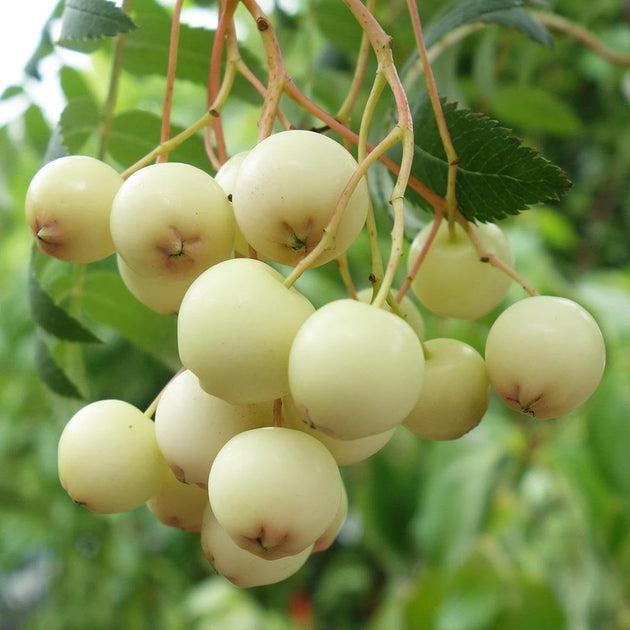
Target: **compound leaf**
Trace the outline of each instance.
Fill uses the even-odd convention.
[[[134,4],[134,19],[139,27],[127,35],[123,68],[132,75],[141,77],[151,75],[163,77],[168,66],[171,24],[172,16],[153,0],[137,0]],[[214,31],[201,27],[193,27],[182,22],[179,32],[176,77],[181,80],[187,80],[206,87],[208,78],[210,53],[214,38]],[[245,80],[238,76],[234,84],[232,93],[247,101],[259,103],[260,97],[254,88]],[[242,44],[240,48],[241,56],[251,70],[263,81],[266,71],[257,58]]]
[[[515,29],[527,35],[534,41],[551,48],[553,44],[552,36],[545,26],[528,11],[521,8],[512,8],[514,9],[502,10],[488,13],[484,18],[484,22],[491,23],[495,23]]]
[[[69,378],[52,357],[48,347],[44,341],[39,337],[35,337],[35,368],[41,380],[54,392],[64,397],[81,399],[82,396],[75,384]]]
[[[78,153],[90,136],[98,128],[100,117],[98,106],[90,97],[80,97],[72,100],[68,102],[62,113],[58,124],[63,144],[68,150],[70,154]]]
[[[171,19],[168,15],[161,12],[140,13],[136,18],[140,27],[128,35],[125,46],[124,69],[136,76],[155,75],[164,76],[168,65]],[[209,57],[213,39],[213,32],[203,28],[192,27],[181,23],[180,28],[177,61],[177,77],[205,85],[208,79]]]
[[[67,313],[64,309],[56,305],[48,293],[43,290],[34,273],[31,273],[29,281],[29,296],[31,311],[34,322],[42,328],[56,337],[68,341],[90,343],[101,342],[98,338],[78,321]]]
[[[531,205],[556,200],[569,189],[571,184],[564,172],[544,158],[534,149],[524,146],[519,139],[497,122],[481,114],[458,108],[456,104],[443,101],[443,109],[452,140],[460,162],[456,185],[457,200],[461,211],[467,219],[485,222],[497,221],[526,209]],[[412,174],[442,196],[446,194],[448,163],[429,100],[424,98],[414,114],[414,126],[416,142]],[[408,195],[427,208],[427,204],[412,192]],[[400,150],[397,146],[393,158],[400,160]]]
[[[59,0],[52,13],[42,28],[39,41],[37,46],[24,66],[24,73],[28,76],[38,80],[42,78],[39,70],[39,66],[42,60],[54,52],[54,45],[50,33],[50,28],[54,21],[59,18],[62,12],[63,1]]]
[[[567,103],[548,91],[534,86],[522,86],[518,84],[505,82],[497,86],[490,106],[494,114],[501,120],[508,124],[530,132],[537,131],[553,136],[568,137],[578,132],[582,126],[582,122],[571,106]]]
[[[61,32],[59,39],[60,43],[87,40],[96,40],[132,31],[137,27],[128,15],[109,0],[67,0],[62,16]]]
[[[458,2],[455,7],[430,26],[425,35],[426,46],[431,46],[450,31],[467,24],[482,23],[496,23],[511,27],[526,33],[533,40],[548,46],[552,45],[552,39],[546,28],[527,11],[523,7],[528,4],[528,0],[479,0],[475,2]]]
[[[125,286],[118,272],[114,270],[96,270],[87,274],[83,287],[82,300],[82,308],[88,317],[112,328],[134,345],[169,367],[179,368],[176,340],[176,318],[156,314],[138,301]]]
[[[126,166],[132,164],[153,150],[159,142],[160,136],[161,118],[150,112],[139,110],[132,110],[122,113],[115,117],[111,130],[109,150],[113,158],[118,162]],[[170,154],[173,161],[182,161],[203,168],[209,165],[202,138],[197,135],[189,138]],[[184,129],[173,124],[171,132],[173,137]]]

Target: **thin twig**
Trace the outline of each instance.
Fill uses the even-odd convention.
[[[436,211],[433,219],[432,226],[426,240],[423,245],[420,252],[413,265],[406,276],[396,296],[396,301],[400,303],[404,297],[414,280],[434,240],[444,216],[444,213]]]
[[[298,89],[290,79],[285,86],[285,93],[301,107],[323,122],[332,130],[338,133],[345,139],[356,145],[359,141],[358,135],[312,101]],[[446,200],[422,182],[410,175],[408,181],[408,185],[432,206],[437,209],[446,209]],[[385,155],[380,155],[378,160],[397,176],[400,172],[400,165],[392,159]],[[375,150],[373,145],[367,144],[368,151]]]
[[[220,90],[214,102],[208,111],[194,123],[182,132],[157,146],[153,150],[123,172],[121,177],[126,178],[133,173],[154,160],[162,153],[171,151],[188,139],[206,127],[213,119],[217,118],[226,101],[233,84],[236,73],[236,69],[234,64],[228,64],[226,70]]]
[[[368,170],[377,160],[379,155],[400,141],[400,128],[396,126],[377,146],[373,152],[369,153],[363,161],[359,163],[358,167],[348,181],[338,200],[335,208],[320,240],[310,252],[303,258],[297,264],[285,279],[284,283],[286,287],[291,287],[305,271],[313,266],[318,258],[331,244],[348,202],[357,186]]]
[[[360,0],[344,0],[344,4],[347,6],[368,36],[377,59],[379,69],[386,78],[395,100],[397,116],[397,125],[379,145],[380,146],[395,139],[396,143],[400,141],[402,145],[402,154],[399,171],[395,182],[390,201],[393,214],[393,226],[391,232],[391,244],[389,257],[381,285],[372,303],[378,308],[384,305],[389,294],[396,270],[403,256],[404,234],[404,197],[411,174],[411,167],[414,155],[414,136],[412,115],[406,93],[398,74],[393,58],[390,38],[372,14]]]
[[[351,114],[359,97],[364,82],[371,46],[367,33],[363,31],[354,74],[348,93],[344,102],[337,113],[336,118],[346,126],[350,125]],[[375,0],[368,0],[365,7],[372,13],[375,5]]]
[[[109,147],[110,133],[113,121],[118,94],[118,89],[123,63],[127,36],[126,33],[120,33],[115,39],[112,69],[111,71],[108,91],[103,113],[102,122],[100,126],[100,145],[98,151],[98,158],[103,159],[107,153]],[[128,14],[132,11],[133,0],[125,0],[122,6],[122,10]]]
[[[630,66],[630,54],[623,54],[614,52],[607,47],[590,31],[581,25],[574,22],[568,19],[552,13],[534,13],[535,16],[542,24],[551,29],[562,33],[568,35],[592,50],[607,61],[615,65]]]
[[[183,0],[177,0],[173,9],[169,47],[169,51],[165,89],[162,112],[162,117],[160,137],[160,143],[166,142],[170,136],[171,122],[171,116],[173,93],[176,74],[179,43],[180,23],[180,19]],[[168,160],[168,153],[165,152],[157,156],[157,162],[163,162]]]
[[[447,190],[446,194],[447,212],[450,224],[452,224],[457,207],[456,192],[456,183],[459,161],[448,127],[443,111],[439,94],[425,44],[419,13],[415,0],[406,0],[412,24],[417,47],[424,71],[427,88],[442,143],[446,154],[448,165]]]
[[[215,34],[211,53],[207,87],[207,103],[208,109],[212,109],[212,104],[216,99],[220,89],[221,81],[221,64],[226,38],[234,34],[233,15],[239,0],[224,0],[219,2],[220,18]],[[210,139],[210,127],[205,128],[204,137],[207,154],[216,170],[227,160],[227,152],[221,119],[217,117],[211,121],[213,133],[217,147],[215,152]],[[226,63],[226,68],[230,65]]]
[[[459,213],[455,220],[462,226],[468,237],[476,248],[480,261],[485,262],[500,270],[511,278],[521,286],[529,295],[534,296],[539,295],[538,291],[509,265],[488,250],[472,224]]]
[[[357,292],[353,282],[349,267],[346,253],[344,252],[343,254],[335,259],[335,263],[338,268],[341,277],[349,297],[353,299],[358,299]]]
[[[259,121],[259,130],[258,141],[262,140],[271,134],[273,130],[273,125],[278,113],[280,100],[288,78],[279,44],[271,23],[266,15],[255,0],[241,0],[254,19],[262,41],[266,56],[268,72],[268,82],[261,114]]]

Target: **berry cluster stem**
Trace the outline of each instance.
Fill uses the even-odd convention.
[[[396,296],[396,301],[400,302],[403,298],[410,287],[434,240],[444,216],[444,213],[436,210],[432,224],[432,226],[427,238],[421,250],[412,267],[407,275]]]
[[[361,179],[365,177],[368,170],[378,159],[379,155],[386,151],[400,140],[400,129],[396,127],[375,147],[374,151],[370,152],[359,164],[352,176],[347,183],[339,198],[330,220],[326,227],[323,236],[317,244],[293,269],[285,279],[284,283],[286,287],[291,287],[305,271],[313,266],[316,260],[324,251],[330,247],[334,239],[340,221],[351,196]]]
[[[103,117],[100,127],[100,145],[98,151],[98,157],[102,160],[108,151],[110,132],[113,121],[118,94],[118,87],[122,71],[126,41],[126,33],[117,34],[114,46],[113,61],[106,100],[104,108]],[[131,11],[133,0],[124,0],[122,10],[127,13]]]
[[[485,262],[499,269],[520,285],[529,295],[534,296],[539,295],[538,291],[509,265],[504,262],[487,249],[477,232],[473,228],[472,224],[459,212],[455,220],[460,224],[475,247],[477,251],[480,261]]]
[[[268,78],[268,83],[264,98],[263,106],[259,124],[259,141],[271,135],[274,122],[278,114],[280,101],[285,89],[285,85],[288,80],[288,74],[285,67],[280,47],[270,21],[255,0],[241,0],[253,17],[262,40],[267,62]]]
[[[166,141],[161,143],[150,152],[122,173],[122,177],[125,179],[138,170],[156,159],[160,154],[171,151],[203,129],[214,119],[218,118],[220,110],[223,108],[231,90],[236,74],[236,65],[228,62],[222,84],[218,94],[210,109],[194,123],[182,132]]]
[[[403,255],[404,233],[404,197],[411,173],[411,166],[414,154],[414,137],[412,116],[406,93],[398,75],[391,48],[391,38],[387,35],[368,8],[358,0],[344,0],[344,4],[348,7],[368,37],[378,62],[378,66],[393,93],[397,112],[397,124],[386,138],[379,146],[389,143],[394,144],[400,141],[402,145],[402,155],[399,170],[390,201],[394,217],[394,222],[391,233],[391,243],[390,254],[382,281],[373,302],[376,307],[382,307],[387,300],[397,268]],[[382,150],[383,155],[389,146]]]
[[[447,213],[449,220],[449,225],[453,223],[457,208],[456,189],[456,181],[459,164],[459,159],[453,143],[443,111],[439,94],[426,47],[416,0],[407,0],[408,10],[411,20],[417,47],[423,68],[429,96],[443,146],[446,154],[448,165],[447,188],[446,195]]]
[[[174,6],[171,25],[171,31],[169,45],[169,51],[165,90],[163,102],[160,143],[166,142],[170,138],[172,104],[175,78],[176,74],[179,43],[180,25],[180,19],[183,2],[183,0],[177,0]],[[168,153],[165,152],[157,156],[157,162],[164,162],[168,160]]]
[[[338,111],[336,118],[348,128],[350,125],[351,114],[359,97],[365,78],[371,45],[367,33],[363,31],[353,78],[346,98]],[[365,7],[372,13],[375,5],[375,0],[368,0]]]

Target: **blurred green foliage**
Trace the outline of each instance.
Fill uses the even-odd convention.
[[[630,348],[630,75],[562,33],[554,33],[550,49],[505,26],[482,27],[444,52],[434,65],[440,89],[449,99],[498,119],[568,174],[574,189],[558,203],[536,208],[502,222],[515,252],[517,270],[542,292],[572,297],[592,311],[607,339],[608,363],[602,386],[588,403],[568,417],[542,423],[515,416],[495,400],[479,428],[454,443],[427,443],[400,429],[385,449],[367,461],[343,470],[352,508],[334,547],[312,558],[298,574],[281,584],[241,592],[213,573],[201,553],[197,536],[161,526],[145,508],[114,516],[96,516],[74,505],[59,485],[56,473],[56,444],[63,424],[83,402],[54,395],[42,384],[35,371],[36,332],[27,301],[31,242],[23,218],[23,200],[28,183],[50,149],[55,124],[20,85],[6,92],[1,99],[23,102],[20,113],[0,127],[0,630],[120,628],[255,630],[407,630],[626,630],[630,622]],[[74,372],[87,399],[117,397],[145,408],[173,372],[172,321],[156,325],[143,345],[136,326],[126,330],[115,319],[118,304],[148,322],[121,297],[108,306],[97,301],[100,287],[114,292],[111,260],[90,270],[84,320],[103,342],[87,346],[67,343],[54,347],[54,357],[81,367]],[[337,0],[300,1],[296,14],[277,5],[272,15],[289,70],[298,85],[331,112],[337,109],[352,71],[360,31]],[[587,27],[615,51],[630,53],[628,17],[619,1],[558,0],[536,9],[555,12]],[[63,68],[59,75],[65,98],[102,108],[111,42],[94,51],[90,69]],[[122,74],[117,112],[120,127],[136,108],[159,116],[164,79],[128,69]],[[223,114],[231,153],[248,147],[255,141],[258,109],[244,85]],[[401,67],[413,52],[413,37],[402,0],[380,3],[377,15],[393,38],[395,56]],[[483,351],[484,338],[496,312],[473,323],[437,318],[425,312],[427,337],[454,336]],[[317,306],[344,294],[334,265],[328,265],[301,278],[299,286]],[[186,127],[204,108],[205,89],[192,78],[176,82],[174,123]],[[56,297],[75,270],[62,263],[39,277]],[[350,252],[350,267],[360,285],[368,264],[367,241],[361,238]],[[89,133],[74,137],[73,151],[96,153],[99,139]],[[429,26],[443,11],[441,1],[421,2],[422,19]],[[65,125],[80,127],[90,110],[67,111]],[[313,123],[289,101],[285,111],[297,125]],[[243,37],[252,58],[261,54],[253,29]],[[383,250],[387,251],[388,217],[379,211]],[[123,168],[128,151],[123,147],[111,159]],[[521,288],[514,286],[507,301],[522,298]],[[419,226],[428,216],[411,208]],[[202,160],[194,146],[185,159]],[[141,1],[137,11],[150,10],[151,2]],[[147,129],[149,149],[157,138]]]

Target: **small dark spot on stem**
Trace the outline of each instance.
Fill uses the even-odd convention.
[[[376,275],[375,277],[374,273],[370,273],[368,278],[370,283],[374,284],[376,281]]]
[[[309,129],[311,132],[320,133],[324,133],[330,130],[330,129],[329,125],[323,125],[316,127],[314,126]]]
[[[488,263],[490,260],[491,259],[487,256],[480,257],[480,262],[484,263]]]
[[[232,193],[229,193],[227,196],[228,201],[232,202],[232,197],[233,199]]]
[[[259,31],[264,31],[268,29],[269,28],[269,24],[267,20],[263,17],[260,17],[256,19],[256,21],[257,27]]]

